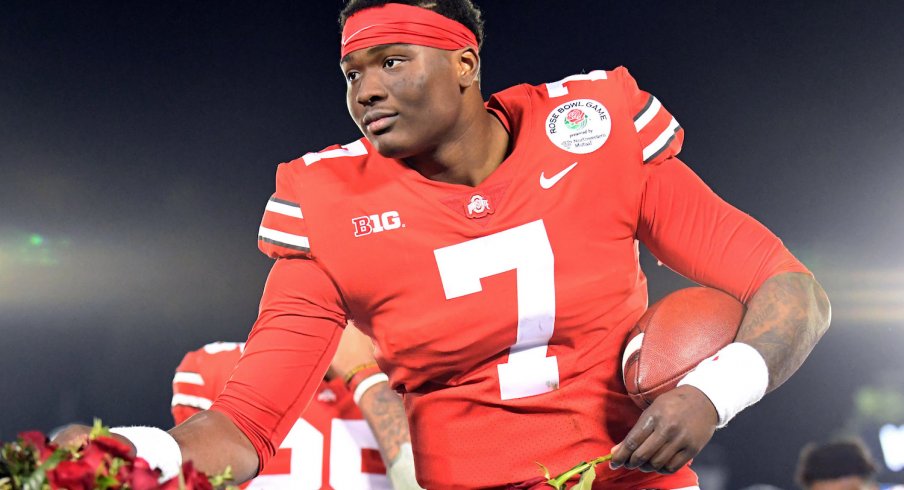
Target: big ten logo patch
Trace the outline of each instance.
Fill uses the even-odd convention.
[[[405,226],[401,221],[398,211],[388,211],[381,214],[377,214],[352,218],[352,222],[355,228],[355,236],[359,237],[390,230],[402,228]]]

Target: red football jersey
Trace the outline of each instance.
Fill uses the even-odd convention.
[[[342,380],[323,381],[301,418],[293,425],[274,458],[270,459],[257,478],[242,487],[254,490],[332,489],[341,490],[392,489],[375,439]],[[208,409],[229,378],[244,347],[244,343],[216,342],[186,354],[176,371],[173,381],[172,413],[177,425],[199,411]]]
[[[313,153],[278,167],[275,193],[268,203],[259,234],[261,250],[277,259],[262,298],[261,314],[251,334],[246,355],[215,408],[227,413],[265,455],[284,430],[273,410],[295,410],[312,389],[303,384],[324,371],[346,315],[376,340],[378,361],[404,399],[412,436],[418,480],[425,488],[500,488],[538,476],[537,461],[558,473],[580,462],[604,455],[625,436],[639,415],[621,383],[619,359],[626,335],[647,307],[646,279],[638,263],[638,241],[643,241],[660,260],[683,275],[746,301],[766,278],[783,271],[806,271],[771,233],[749,216],[723,202],[678,158],[684,131],[656,98],[641,90],[623,67],[612,71],[596,71],[537,86],[519,85],[492,96],[486,106],[507,128],[514,144],[510,155],[485,181],[474,187],[431,181],[400,161],[380,156],[365,139]],[[688,467],[668,476],[600,467],[594,488],[678,488],[696,485],[696,477]],[[293,379],[300,380],[289,394],[278,388]]]

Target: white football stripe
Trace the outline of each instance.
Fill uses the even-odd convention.
[[[625,348],[622,358],[622,376],[624,376],[624,372],[626,364],[628,360],[635,352],[641,348],[643,341],[644,335],[645,334],[641,332],[629,341],[629,342]]]
[[[172,406],[176,406],[180,405],[193,407],[205,410],[209,409],[213,403],[210,399],[202,397],[183,394],[174,394],[171,404]]]
[[[215,354],[234,350],[238,349],[242,353],[245,345],[245,342],[225,342],[219,341],[206,344],[203,348],[204,351],[209,354]]]
[[[175,372],[175,375],[173,379],[173,383],[184,383],[202,386],[204,386],[204,380],[200,373],[192,372],[180,372]]]
[[[673,117],[667,128],[651,143],[643,150],[643,161],[645,162],[653,156],[665,148],[675,134],[677,129],[679,126],[677,120]]]
[[[640,132],[658,113],[662,107],[660,101],[656,98],[652,96],[652,102],[650,105],[634,122],[635,127],[637,132]]]
[[[309,249],[309,239],[303,236],[291,234],[271,229],[261,226],[259,229],[259,236],[273,241],[290,245],[302,248]]]
[[[266,206],[266,211],[272,212],[296,218],[303,218],[303,216],[300,207],[269,200]]]
[[[357,141],[344,145],[340,148],[316,153],[308,153],[302,157],[304,163],[308,166],[325,158],[349,157],[354,156],[361,156],[367,154],[367,150],[362,141],[358,139]]]

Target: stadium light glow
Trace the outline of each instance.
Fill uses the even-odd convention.
[[[851,265],[821,271],[817,274],[826,289],[833,304],[833,323],[854,325],[873,324],[904,326],[904,267],[859,267]]]
[[[896,426],[892,424],[886,424],[881,427],[879,433],[879,439],[884,461],[889,470],[896,472],[901,471],[904,467],[904,425],[900,426]]]

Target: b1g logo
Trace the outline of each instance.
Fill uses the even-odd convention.
[[[608,139],[611,128],[611,119],[608,110],[598,101],[590,99],[577,99],[562,104],[551,111],[546,120],[546,132],[551,142],[561,149],[577,154],[587,154],[599,149]]]
[[[355,237],[359,237],[394,229],[405,227],[401,222],[399,213],[396,211],[388,211],[378,215],[377,214],[353,218],[352,222],[355,228]]]

